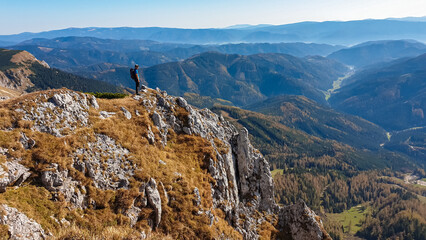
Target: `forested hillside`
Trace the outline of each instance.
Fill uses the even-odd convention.
[[[82,77],[65,72],[57,69],[51,68],[44,62],[40,61],[30,54],[24,51],[0,49],[0,86],[21,92],[29,92],[38,90],[42,90],[65,87],[74,90],[86,92],[124,92],[123,88],[101,81]]]
[[[276,198],[279,203],[286,204],[302,199],[311,207],[325,215],[326,229],[334,239],[343,239],[353,234],[370,239],[385,239],[391,236],[400,236],[405,239],[422,239],[426,225],[423,213],[426,206],[426,187],[403,181],[406,171],[414,172],[419,176],[426,176],[423,167],[408,157],[385,150],[373,151],[360,150],[338,142],[311,136],[301,131],[293,129],[281,124],[279,116],[269,116],[233,107],[216,105],[212,110],[223,115],[239,128],[245,127],[249,130],[253,143],[271,163],[276,191]],[[341,217],[345,216],[347,210],[354,208],[361,204],[365,210],[360,213],[360,219],[340,222]],[[355,221],[359,221],[359,225],[355,225]],[[390,206],[393,210],[389,211]]]
[[[342,76],[348,71],[347,67],[335,61],[320,57],[299,58],[282,54],[259,54],[247,56],[222,54],[214,52],[208,52],[190,58],[184,61],[157,65],[143,70],[143,76],[148,85],[152,87],[159,87],[175,95],[182,95],[187,92],[191,92],[214,98],[221,98],[232,102],[237,105],[244,105],[265,99],[270,96],[285,94],[303,95],[318,102],[326,104],[323,92],[331,87],[333,81]]]

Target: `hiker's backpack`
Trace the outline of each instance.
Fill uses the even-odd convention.
[[[136,75],[135,70],[136,69],[132,68],[130,70],[130,75],[133,80],[136,80]]]

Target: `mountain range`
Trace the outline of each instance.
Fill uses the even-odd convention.
[[[402,130],[415,127],[421,127],[426,125],[426,121],[424,115],[426,103],[426,54],[396,63],[383,68],[374,68],[359,72],[348,79],[349,84],[345,85],[334,93],[329,100],[330,104],[335,108],[342,111],[360,116],[381,126],[388,130]]]
[[[327,56],[329,58],[337,60],[348,65],[354,66],[360,68],[370,66],[370,65],[393,61],[397,59],[409,57],[415,57],[424,53],[426,53],[426,45],[422,43],[412,40],[389,40],[385,41],[371,41],[356,45],[352,47],[339,50]]]
[[[187,92],[197,93],[201,95],[224,99],[232,102],[237,105],[244,105],[265,99],[270,96],[289,94],[304,95],[321,103],[326,104],[323,92],[332,86],[333,81],[342,76],[348,71],[347,67],[335,61],[318,56],[314,57],[300,58],[282,54],[258,54],[246,56],[231,54],[224,54],[213,52],[200,54],[180,62],[166,63],[143,69],[142,75],[148,86],[155,86],[165,90],[175,95],[182,95]]]
[[[139,39],[166,42],[201,44],[210,44],[244,42],[309,42],[335,44],[350,45],[356,44],[367,41],[379,40],[410,39],[415,39],[419,41],[426,41],[426,31],[424,31],[426,23],[422,21],[416,22],[411,21],[389,20],[361,20],[342,22],[337,21],[319,22],[303,22],[291,24],[267,26],[261,25],[247,28],[227,29],[186,29],[153,27],[139,28],[120,27],[118,28],[98,28],[94,27],[86,28],[72,28],[36,33],[25,33],[10,35],[4,35],[0,36],[0,41],[17,43],[34,38],[52,38],[74,36],[95,37],[109,39]]]
[[[290,43],[259,43],[249,44],[245,43],[235,44],[213,45],[198,45],[182,44],[162,43],[153,41],[139,40],[124,40],[102,39],[91,37],[62,37],[53,39],[31,39],[10,47],[10,49],[25,50],[31,53],[38,58],[44,60],[52,66],[69,71],[73,68],[105,63],[119,64],[124,66],[128,66],[137,63],[145,67],[167,62],[182,60],[197,54],[209,51],[215,51],[223,53],[247,55],[261,53],[282,53],[302,57],[310,55],[318,55],[325,56],[343,47],[324,44]]]
[[[308,22],[278,26],[236,26],[225,29],[107,28],[70,29],[34,34],[23,34],[0,39],[17,44],[0,50],[0,235],[15,237],[14,233],[44,235],[43,230],[60,239],[155,238],[304,239],[342,239],[357,236],[369,239],[405,238],[425,239],[425,189],[421,185],[425,177],[426,135],[424,118],[426,65],[425,45],[414,40],[388,40],[393,39],[414,39],[424,42],[423,22],[400,19],[318,23]],[[140,73],[145,87],[139,96],[107,93],[91,95],[62,88],[38,92],[33,91],[64,87],[85,92],[125,92],[124,87],[135,87],[129,76],[129,67],[136,63],[141,65]],[[285,39],[301,39],[308,42],[328,42],[332,44],[300,43],[280,43]],[[19,227],[10,222],[17,214],[21,220],[31,218],[32,225],[23,220]],[[294,228],[299,235],[315,232],[316,236],[294,237]],[[321,214],[317,216],[307,206]],[[348,47],[335,44],[357,45]]]

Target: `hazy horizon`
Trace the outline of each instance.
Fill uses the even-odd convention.
[[[278,25],[309,21],[321,22],[326,21],[346,21],[370,19],[380,19],[414,17],[425,17],[426,2],[421,0],[411,0],[407,1],[395,0],[361,0],[350,2],[344,2],[337,0],[301,0],[296,3],[286,0],[272,0],[265,2],[250,0],[245,1],[239,0],[230,1],[220,0],[213,2],[186,0],[181,1],[161,0],[153,2],[145,0],[140,1],[130,0],[124,3],[108,0],[95,0],[89,1],[77,0],[65,2],[50,0],[33,1],[29,0],[4,0],[2,6],[3,12],[0,16],[0,35],[8,35],[26,32],[38,32],[70,28],[101,27],[161,27],[194,29],[203,28],[223,28],[236,25],[254,25],[263,24]]]

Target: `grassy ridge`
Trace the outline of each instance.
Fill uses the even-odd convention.
[[[19,66],[17,64],[10,61],[13,56],[14,55],[22,51],[17,50],[11,50],[1,49],[0,47],[0,71],[4,71],[11,68],[15,68]]]

